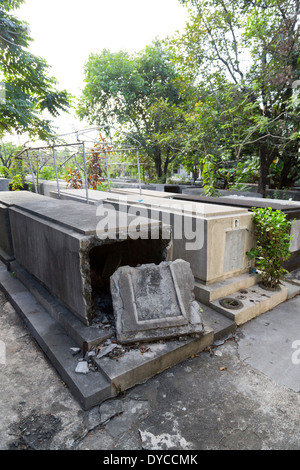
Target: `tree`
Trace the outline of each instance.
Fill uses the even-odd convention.
[[[16,131],[17,133],[28,132],[30,136],[37,136],[42,139],[48,136],[51,132],[51,120],[42,117],[43,111],[48,111],[53,118],[58,115],[60,111],[66,111],[70,105],[70,97],[66,91],[58,91],[56,88],[57,80],[49,75],[49,67],[45,60],[30,53],[27,49],[31,40],[27,25],[13,16],[12,11],[20,6],[24,0],[2,0],[0,8],[0,73],[3,77],[2,83],[5,87],[5,98],[0,101],[0,138],[6,132]]]
[[[165,49],[159,41],[154,41],[151,45],[147,46],[142,52],[131,55],[123,51],[112,53],[105,49],[99,54],[91,54],[85,66],[85,78],[86,84],[79,103],[78,112],[80,118],[87,118],[90,123],[102,126],[119,124],[139,141],[146,156],[154,163],[157,176],[161,177],[166,175],[169,165],[176,156],[170,152],[170,147],[162,145],[156,137],[162,130],[162,124],[156,106],[161,99],[170,106],[180,104],[183,99],[180,95],[180,82],[181,78],[176,69],[169,51]]]
[[[0,142],[0,173],[4,174],[4,176],[8,177],[9,175],[9,171],[16,163],[15,158],[14,158],[21,149],[21,147],[18,147],[14,144],[9,142],[5,143],[4,142]]]
[[[200,76],[215,101],[214,110],[219,109],[219,119],[215,119],[219,148],[224,152],[233,156],[238,164],[245,153],[258,157],[260,161],[259,191],[264,195],[266,186],[270,181],[270,172],[275,165],[279,169],[277,181],[272,182],[279,187],[290,186],[299,176],[299,95],[295,94],[294,85],[300,77],[299,56],[299,0],[246,0],[242,1],[212,0],[179,0],[190,8],[190,21],[187,26],[185,34],[178,39],[177,46],[182,66],[193,71],[195,76]],[[199,123],[203,125],[203,119],[199,118]]]

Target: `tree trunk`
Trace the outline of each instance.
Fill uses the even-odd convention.
[[[160,178],[162,177],[162,164],[161,155],[161,151],[160,147],[156,146],[154,150],[154,160],[157,177]]]
[[[268,177],[270,164],[266,149],[263,145],[259,150],[260,168],[260,174],[258,184],[258,192],[262,194],[263,197],[267,196],[266,195],[266,187],[268,183]]]

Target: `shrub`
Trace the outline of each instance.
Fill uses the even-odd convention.
[[[12,191],[19,191],[23,189],[24,189],[24,179],[22,175],[18,174],[17,174],[15,175],[14,175],[11,181],[11,187]]]
[[[283,267],[284,261],[288,259],[290,255],[289,247],[291,239],[290,232],[292,222],[287,219],[285,214],[279,210],[274,211],[270,208],[253,208],[253,221],[255,226],[256,244],[256,248],[252,248],[247,254],[250,259],[255,259],[257,268],[260,272],[262,283],[266,288],[278,288],[280,284],[280,280],[283,279],[287,272]]]

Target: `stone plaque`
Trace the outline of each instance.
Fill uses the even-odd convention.
[[[188,263],[182,260],[177,260],[173,262],[163,262],[159,265],[147,264],[134,268],[127,266],[119,268],[111,278],[111,288],[116,326],[117,337],[120,342],[127,343],[138,341],[146,341],[202,332],[203,328],[199,305],[194,300],[193,290],[194,286],[194,279]]]
[[[227,231],[226,234],[225,244],[224,259],[223,271],[226,272],[242,269],[244,262],[245,250],[246,232],[243,228],[243,230],[239,230]]]

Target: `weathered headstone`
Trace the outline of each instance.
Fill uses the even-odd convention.
[[[150,341],[187,335],[203,333],[203,324],[199,305],[194,299],[194,278],[189,263],[183,260],[177,260],[173,262],[163,262],[157,265],[151,263],[133,268],[128,266],[121,267],[110,277],[112,298],[116,325],[116,332],[119,342],[125,344],[141,341]]]
[[[8,191],[9,189],[9,180],[6,178],[0,178],[0,191]]]

